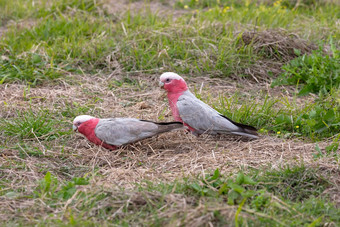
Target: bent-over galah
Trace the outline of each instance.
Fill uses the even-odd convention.
[[[253,127],[235,122],[229,119],[197,98],[189,91],[186,83],[182,77],[175,73],[171,72],[165,72],[160,77],[160,86],[166,90],[170,107],[175,121],[183,122],[193,134],[197,136],[204,133],[213,134],[232,134],[244,136],[251,138],[258,138],[257,130]]]
[[[80,115],[75,118],[73,122],[73,130],[78,131],[84,135],[85,135],[87,139],[95,144],[111,150],[115,150],[119,146],[131,143],[163,133],[177,129],[184,128],[183,124],[180,122],[165,122],[159,123],[145,120],[141,120],[133,118],[113,118],[101,119],[97,118],[87,115]]]

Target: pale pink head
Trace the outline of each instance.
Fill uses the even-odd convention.
[[[186,91],[188,88],[186,83],[182,77],[175,73],[171,72],[165,72],[167,73],[163,73],[160,77],[160,84],[162,87],[163,88],[169,92],[177,93]]]

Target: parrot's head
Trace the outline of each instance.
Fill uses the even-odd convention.
[[[87,121],[96,118],[88,115],[79,115],[81,116],[77,116],[73,121],[73,130],[76,131],[77,131],[79,126],[83,123]]]
[[[162,88],[169,92],[183,92],[187,90],[188,88],[186,83],[182,77],[175,73],[171,72],[164,72],[160,77],[160,83],[159,83]]]

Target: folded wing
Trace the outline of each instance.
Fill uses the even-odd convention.
[[[222,115],[218,112],[200,100],[196,98],[193,94],[188,91],[186,91],[179,97],[177,102],[177,106],[181,119],[187,124],[191,127],[195,129],[197,134],[201,134],[206,132],[212,134],[218,134],[229,133],[246,136],[253,138],[257,138],[256,130],[254,127],[241,124],[233,121]]]
[[[95,132],[96,136],[103,141],[108,144],[119,146],[122,145],[135,142],[158,134],[178,128],[182,128],[184,126],[179,122],[160,124],[153,122],[140,120],[133,118],[111,118],[109,119],[101,119],[98,123]]]

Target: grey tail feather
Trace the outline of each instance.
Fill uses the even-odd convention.
[[[260,137],[256,134],[257,135],[253,134],[252,134],[244,132],[230,132],[233,134],[243,136],[247,136],[245,137],[256,139]]]
[[[240,131],[236,132],[232,132],[235,134],[246,136],[253,138],[258,138],[258,136],[257,129],[255,127],[239,123],[235,122],[223,115],[219,115],[225,118],[231,122],[235,125],[239,127]]]
[[[154,123],[158,125],[160,130],[160,133],[166,132],[178,129],[185,128],[185,127],[182,122],[155,122],[147,120],[141,120],[141,121]]]

